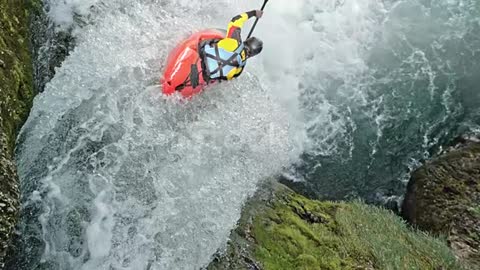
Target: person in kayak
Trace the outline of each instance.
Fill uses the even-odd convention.
[[[247,59],[259,54],[263,48],[263,42],[259,39],[255,37],[251,37],[242,42],[241,34],[241,30],[245,22],[249,19],[253,17],[261,18],[264,12],[260,10],[253,10],[234,17],[228,25],[226,37],[219,40],[211,40],[203,42],[200,47],[202,62],[202,71],[204,79],[207,82],[226,80],[230,80],[237,77],[243,72]]]

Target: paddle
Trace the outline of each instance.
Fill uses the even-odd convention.
[[[250,38],[259,20],[259,18],[256,18],[256,19],[249,34],[248,35],[247,39]],[[269,0],[265,0],[262,7],[261,8],[262,12],[266,6],[266,4],[267,4]]]

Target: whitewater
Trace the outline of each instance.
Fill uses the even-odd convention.
[[[261,55],[248,63],[247,72],[235,81],[218,85],[189,101],[160,95],[159,80],[169,51],[181,40],[196,30],[213,27],[224,29],[232,16],[261,6],[258,1],[109,0],[45,0],[46,12],[55,31],[69,31],[75,40],[75,46],[35,100],[33,109],[18,139],[16,154],[22,192],[22,216],[17,231],[15,258],[8,264],[11,269],[198,269],[207,265],[215,252],[223,250],[240,214],[243,204],[264,179],[281,175],[302,185],[313,195],[341,198],[360,194],[377,198],[401,194],[406,174],[459,130],[478,130],[478,103],[464,104],[458,80],[477,76],[468,67],[453,61],[453,51],[465,53],[464,59],[475,58],[480,47],[475,38],[463,43],[454,43],[476,31],[478,9],[474,1],[377,1],[373,0],[303,1],[271,0],[255,34],[264,39],[265,47]]]
[[[19,175],[22,180],[23,198],[23,212],[28,214],[20,225],[25,259],[15,265],[20,269],[32,269],[36,266],[52,269],[196,269],[207,264],[211,255],[224,245],[239,216],[242,204],[254,191],[258,182],[279,173],[299,155],[298,145],[291,139],[288,113],[262,86],[255,76],[247,74],[234,83],[222,85],[189,102],[162,97],[158,82],[167,54],[179,40],[192,31],[214,23],[207,23],[209,14],[194,13],[191,6],[182,11],[182,3],[144,2],[112,1],[108,3],[92,2],[52,3],[50,11],[61,27],[76,23],[67,16],[70,10],[83,15],[85,26],[73,30],[77,39],[76,46],[47,85],[45,91],[35,99],[35,105],[19,139],[20,145],[17,150]],[[183,18],[191,12],[199,19],[191,22]]]

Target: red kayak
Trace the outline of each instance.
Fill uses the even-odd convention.
[[[178,91],[184,98],[189,98],[196,94],[200,93],[204,89],[207,84],[202,75],[202,68],[199,53],[199,45],[203,40],[216,39],[221,39],[225,37],[225,31],[213,29],[208,29],[195,33],[188,38],[182,41],[178,46],[173,49],[168,58],[163,78],[161,80],[163,94],[170,95]]]

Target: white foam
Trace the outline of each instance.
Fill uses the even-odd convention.
[[[74,19],[75,16],[80,17],[85,17],[89,15],[91,11],[91,8],[96,6],[101,0],[48,0],[44,2],[46,2],[49,9],[48,13],[49,17],[53,19],[54,23],[62,29],[66,29],[73,26],[75,22]]]
[[[97,196],[94,201],[95,209],[93,212],[93,218],[91,222],[86,229],[86,237],[88,244],[88,249],[91,255],[91,260],[106,257],[110,254],[111,247],[112,233],[114,224],[114,220],[113,215],[114,212],[111,206],[112,200],[108,198],[107,192],[103,190]],[[90,267],[85,269],[91,269]]]
[[[275,1],[271,6],[262,23],[266,26],[258,29],[259,35],[266,40],[266,48],[263,58],[264,69],[260,73],[264,81],[270,82],[275,93],[285,105],[299,126],[297,130],[306,131],[306,134],[297,133],[299,140],[308,143],[308,148],[315,154],[332,155],[336,153],[336,141],[350,141],[348,129],[353,124],[346,111],[338,112],[337,104],[329,104],[329,98],[325,97],[332,81],[340,81],[345,84],[345,94],[349,99],[358,95],[358,100],[362,100],[363,91],[357,89],[356,80],[349,85],[349,80],[354,79],[364,72],[367,68],[365,64],[365,49],[374,38],[375,29],[378,25],[379,15],[383,9],[381,4],[376,1],[345,1],[341,3],[334,1],[298,1],[293,4],[289,1]]]
[[[92,22],[78,31],[77,44],[42,94],[36,97],[31,115],[23,130],[24,141],[19,148],[19,173],[24,182],[32,181],[45,173],[39,180],[40,186],[30,196],[38,201],[38,194],[42,195],[41,239],[46,245],[41,261],[62,269],[106,269],[110,267],[126,269],[183,269],[198,268],[208,263],[211,255],[224,245],[239,216],[243,202],[255,191],[258,181],[276,174],[297,159],[301,150],[290,136],[292,132],[287,111],[271,97],[270,92],[262,89],[257,78],[247,72],[235,82],[219,85],[190,102],[177,104],[172,100],[164,100],[159,94],[158,82],[162,64],[173,45],[192,29],[203,27],[197,22],[185,21],[158,4],[113,2],[107,4]],[[37,175],[30,175],[31,168],[38,166],[43,171]]]
[[[394,42],[403,18],[389,14],[424,10],[409,6],[416,1],[400,1],[386,9],[392,3],[373,0],[328,1],[324,0],[286,1],[271,0],[255,34],[265,41],[265,52],[249,61],[247,72],[234,82],[217,86],[187,104],[159,96],[158,82],[167,54],[177,42],[194,30],[210,27],[225,28],[231,17],[241,12],[258,7],[261,1],[114,0],[110,1],[50,0],[50,15],[61,28],[74,28],[77,44],[43,94],[37,96],[31,115],[22,132],[23,144],[19,146],[19,174],[24,182],[40,182],[39,190],[31,190],[31,203],[42,201],[42,212],[39,217],[42,228],[40,239],[47,245],[41,258],[45,262],[53,262],[61,269],[189,269],[204,266],[216,250],[223,246],[240,213],[242,204],[255,190],[260,179],[279,173],[295,161],[303,151],[313,155],[352,158],[357,117],[365,117],[369,130],[360,130],[374,135],[372,144],[379,143],[385,123],[392,120],[392,116],[413,117],[414,112],[405,116],[386,104],[386,99],[371,88],[374,72],[367,62],[377,41],[389,49]],[[393,53],[405,53],[397,61],[412,64],[412,70],[420,69],[431,83],[435,77],[425,56],[418,59],[412,44],[400,43]],[[444,107],[448,110],[450,91],[443,94]],[[302,181],[302,177],[294,170],[288,174],[296,181]],[[424,138],[427,147],[432,141],[428,127]],[[365,155],[374,156],[378,150],[374,144]],[[375,82],[387,84],[392,78],[387,75]],[[392,89],[392,96],[401,95],[398,89]],[[430,83],[429,93],[436,91]],[[319,162],[312,170],[323,167]]]

